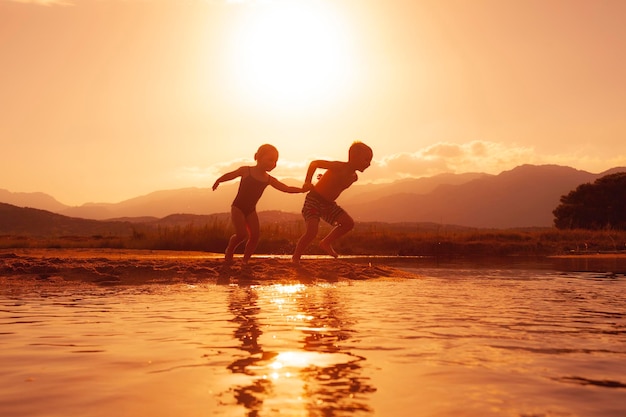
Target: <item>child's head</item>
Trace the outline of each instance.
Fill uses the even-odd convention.
[[[368,167],[370,166],[373,156],[373,152],[371,148],[367,145],[359,141],[355,141],[349,148],[349,162],[354,165],[355,169],[356,169],[362,172]]]
[[[278,158],[279,154],[277,149],[273,145],[265,144],[260,146],[255,154],[254,158],[258,165],[266,171],[270,171],[275,168]]]

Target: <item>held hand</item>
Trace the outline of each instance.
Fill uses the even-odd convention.
[[[214,191],[218,188],[219,182],[216,181],[212,187],[213,192]]]

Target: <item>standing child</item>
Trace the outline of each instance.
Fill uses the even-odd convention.
[[[254,157],[257,165],[251,166],[244,166],[223,175],[217,179],[212,188],[215,191],[220,183],[241,177],[238,192],[231,206],[231,219],[236,231],[230,238],[225,254],[225,261],[232,261],[236,247],[247,239],[242,261],[247,262],[255,250],[258,243],[260,230],[258,216],[256,210],[256,205],[268,184],[280,191],[288,193],[303,193],[306,189],[286,185],[267,173],[275,168],[279,155],[277,150],[273,145],[263,144],[257,151]]]
[[[306,197],[302,211],[306,226],[306,230],[297,243],[292,259],[294,263],[298,263],[304,251],[317,235],[321,218],[334,227],[330,233],[320,241],[320,247],[330,255],[336,258],[339,256],[332,246],[333,242],[350,231],[354,226],[354,221],[335,201],[343,191],[352,185],[358,178],[356,171],[362,172],[370,166],[373,155],[372,148],[359,141],[353,143],[349,149],[349,158],[347,162],[336,161],[316,160],[311,162],[307,171],[304,188],[310,190]],[[325,169],[326,171],[314,186],[311,183],[314,174],[317,169]]]

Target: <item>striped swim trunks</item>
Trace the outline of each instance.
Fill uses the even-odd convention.
[[[314,190],[310,190],[306,197],[302,211],[303,216],[306,222],[310,219],[322,219],[331,225],[335,225],[339,216],[345,212],[342,208],[333,201],[329,201],[325,199],[318,193]]]

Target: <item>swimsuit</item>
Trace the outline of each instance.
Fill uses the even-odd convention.
[[[322,219],[331,225],[335,225],[337,221],[337,218],[345,212],[335,201],[328,201],[313,189],[306,196],[302,212],[303,216],[306,222],[310,219]]]
[[[250,167],[248,167],[248,175],[242,178],[239,184],[238,192],[232,204],[232,206],[236,207],[241,210],[246,217],[256,210],[256,205],[263,193],[265,188],[269,183],[270,177],[267,182],[261,182],[253,177],[250,172]]]

